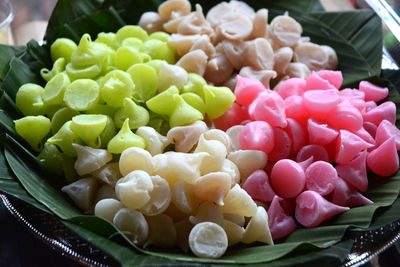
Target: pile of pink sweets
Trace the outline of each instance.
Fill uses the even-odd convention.
[[[264,170],[255,171],[243,182],[242,186],[254,200],[262,202],[269,206],[268,211],[271,234],[274,240],[285,236],[296,229],[296,221],[306,227],[314,227],[335,215],[345,211],[351,207],[373,203],[359,192],[366,192],[368,185],[367,171],[370,170],[381,177],[387,177],[395,173],[399,168],[400,130],[395,127],[396,113],[396,105],[390,101],[377,104],[388,96],[388,88],[383,88],[366,81],[360,82],[359,89],[347,89],[339,90],[344,80],[340,71],[327,71],[323,70],[311,74],[307,79],[293,78],[286,81],[275,91],[267,89],[257,80],[239,77],[235,90],[236,102],[227,113],[213,121],[216,127],[223,130],[238,124],[244,125],[239,135],[239,142],[242,149],[260,150],[268,154],[269,162]]]

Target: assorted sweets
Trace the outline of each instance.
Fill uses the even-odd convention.
[[[170,248],[178,247],[199,257],[216,258],[222,257],[230,245],[259,242],[270,245],[294,231],[298,226],[315,227],[332,217],[353,207],[373,203],[363,195],[368,189],[368,169],[382,177],[392,176],[399,168],[400,130],[396,128],[396,105],[391,101],[382,102],[388,95],[388,90],[366,81],[360,82],[358,89],[340,89],[343,80],[341,72],[337,70],[337,58],[333,48],[312,43],[307,37],[302,37],[302,26],[287,14],[275,17],[268,24],[268,9],[256,11],[242,1],[223,2],[215,6],[205,15],[198,4],[193,12],[188,0],[170,0],[161,4],[157,12],[146,12],[141,16],[138,26],[126,26],[114,33],[100,33],[93,42],[88,34],[83,35],[78,45],[68,38],[57,39],[51,46],[52,70],[42,69],[41,74],[46,83],[45,87],[31,83],[21,86],[16,97],[16,104],[25,117],[15,121],[16,132],[38,153],[38,157],[54,173],[64,175],[69,184],[62,189],[83,212],[96,215],[112,223],[135,244],[142,247]]]

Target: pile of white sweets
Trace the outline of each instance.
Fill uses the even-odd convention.
[[[240,185],[253,171],[264,168],[267,162],[267,155],[261,151],[240,149],[238,134],[243,126],[234,126],[226,132],[216,129],[209,129],[204,121],[198,121],[190,125],[175,127],[169,130],[167,136],[162,136],[151,127],[143,126],[136,133],[146,140],[147,147],[143,149],[135,147],[128,148],[122,153],[118,162],[112,162],[112,155],[104,149],[96,149],[75,144],[73,145],[77,152],[76,171],[83,178],[61,189],[67,193],[77,206],[88,213],[93,213],[111,222],[131,239],[135,244],[145,247],[152,246],[162,248],[177,246],[186,252],[189,247],[194,254],[200,257],[217,258],[223,255],[228,246],[240,243],[263,242],[267,244],[273,244],[268,225],[268,216],[264,206],[258,206]],[[163,152],[170,143],[175,144],[175,151]]]
[[[305,79],[310,75],[311,71],[326,69],[336,69],[338,62],[335,51],[329,46],[312,43],[308,37],[302,37],[302,27],[298,22],[287,14],[276,16],[268,25],[268,10],[264,8],[256,11],[245,3],[240,1],[222,2],[210,9],[205,17],[202,8],[199,4],[196,4],[195,11],[191,11],[191,3],[187,0],[169,0],[159,5],[158,12],[146,12],[142,16],[138,24],[149,33],[157,31],[165,31],[172,34],[167,40],[180,58],[177,64],[189,72],[193,72],[203,76],[210,83],[227,86],[232,89],[236,82],[236,75],[260,80],[266,88],[273,88],[289,78],[298,77]]]

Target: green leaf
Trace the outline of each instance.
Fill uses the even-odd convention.
[[[9,69],[9,63],[14,56],[25,50],[25,46],[9,46],[0,44],[0,81],[3,81]]]

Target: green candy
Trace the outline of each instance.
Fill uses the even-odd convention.
[[[95,148],[99,148],[101,146],[100,135],[104,130],[107,124],[108,119],[106,115],[86,114],[82,114],[73,117],[71,121],[70,127],[72,131],[82,139],[84,143],[91,147]]]
[[[175,86],[171,86],[166,90],[158,94],[147,101],[146,102],[146,106],[152,111],[158,114],[166,115],[168,116],[173,112],[174,108],[174,97],[175,95],[179,95],[179,91],[177,87]]]
[[[164,135],[165,135],[165,137],[170,129],[168,119],[161,115],[150,111],[150,119],[147,125],[153,128],[162,135]]]
[[[144,149],[145,147],[145,142],[143,138],[135,134],[130,130],[129,125],[129,119],[127,118],[123,124],[123,125],[119,132],[110,140],[108,144],[107,149],[110,153],[116,154],[120,154],[121,153],[126,149],[130,147],[139,147]]]
[[[133,93],[133,98],[137,101],[144,102],[148,100],[157,94],[159,82],[158,80],[158,76],[156,72],[153,68],[146,64],[141,64],[136,64],[130,67],[127,71],[130,75],[135,86]]]
[[[58,58],[53,64],[52,70],[50,72],[50,70],[46,68],[42,68],[40,71],[40,74],[43,79],[47,82],[59,73],[63,72],[65,70],[66,66],[65,67],[66,62],[64,58]]]
[[[231,90],[227,87],[219,87],[207,85],[203,87],[205,103],[205,111],[210,119],[214,119],[224,114],[231,106],[235,100],[235,96]]]
[[[149,37],[149,39],[155,39],[159,40],[163,42],[168,42],[168,38],[171,36],[167,33],[163,32],[156,32],[152,33]]]
[[[174,95],[174,100],[175,106],[173,111],[171,115],[170,114],[169,123],[171,128],[178,126],[181,126],[189,124],[194,122],[198,120],[202,120],[204,118],[201,112],[194,108],[185,101],[182,96],[178,95]]]
[[[64,153],[68,156],[72,157],[76,157],[76,152],[71,143],[75,143],[83,145],[83,142],[79,136],[73,131],[72,132],[71,125],[72,121],[68,121],[60,128],[58,132],[47,140],[48,143],[51,144],[55,145]]]
[[[102,104],[97,104],[92,108],[86,111],[85,112],[85,113],[90,114],[101,114],[106,115],[110,117],[114,117],[115,112],[119,109],[118,108],[112,107],[108,105]]]
[[[107,123],[104,130],[103,131],[100,135],[100,138],[101,148],[106,148],[107,146],[109,141],[115,136],[116,132],[116,128],[115,124],[112,119],[108,116],[107,117]]]
[[[94,80],[88,79],[79,79],[71,83],[66,89],[64,95],[64,101],[67,106],[73,110],[82,111],[88,110],[94,108],[97,104],[99,100],[100,91],[99,86]]]
[[[190,105],[202,113],[203,117],[205,114],[205,104],[202,98],[198,95],[194,93],[188,92],[189,93],[185,93],[181,94],[182,98]]]
[[[102,32],[98,34],[96,40],[93,42],[98,43],[100,43],[105,44],[110,47],[114,49],[117,49],[117,46],[115,42],[116,34],[111,32],[108,33]]]
[[[44,88],[39,85],[31,83],[26,83],[20,87],[16,95],[16,105],[21,112],[26,116],[31,115],[40,115],[44,114],[44,104],[41,96],[44,90]]]
[[[52,117],[51,122],[51,133],[53,134],[57,133],[60,128],[68,121],[72,119],[74,116],[79,115],[79,112],[75,110],[71,109],[67,107],[62,107],[56,111]]]
[[[51,122],[48,118],[41,115],[36,116],[27,116],[20,119],[14,121],[16,131],[23,139],[27,141],[30,146],[36,151],[40,151],[43,147],[42,140],[49,134],[51,126]]]
[[[81,38],[78,46],[76,50],[72,53],[71,58],[71,62],[74,69],[84,69],[90,66],[98,64],[102,62],[105,55],[104,49],[99,49],[99,46],[92,42],[91,38],[89,34],[84,34]]]
[[[168,43],[157,39],[150,39],[146,41],[145,41],[142,48],[142,51],[146,53],[153,59],[157,59],[164,60],[170,64],[174,64],[175,62],[175,53],[174,51]]]
[[[143,61],[143,53],[142,53],[135,49],[127,46],[124,46],[117,49],[115,56],[115,66],[119,69],[125,71],[131,66],[138,63],[142,63]]]
[[[117,31],[115,41],[117,45],[121,45],[122,43],[126,38],[133,37],[137,38],[144,42],[145,41],[148,39],[148,35],[147,32],[140,27],[138,26],[128,25],[121,28]]]
[[[145,63],[151,67],[156,71],[157,75],[158,75],[162,63],[165,62],[164,60],[155,59],[151,60]]]
[[[183,92],[181,93],[187,93],[189,92],[194,93],[200,96],[204,100],[203,86],[207,85],[207,83],[203,77],[197,74],[193,73],[188,73],[188,79],[186,83],[183,87],[181,91]]]
[[[65,72],[61,72],[54,76],[46,85],[42,94],[42,98],[46,106],[54,105],[58,105],[63,103],[64,94],[67,87],[70,86],[71,82],[68,76]]]
[[[101,90],[101,97],[106,103],[112,107],[123,107],[123,102],[125,98],[131,98],[135,86],[129,74],[123,71],[115,70],[108,73],[103,79],[100,86]]]
[[[73,52],[77,49],[77,46],[75,42],[68,38],[59,38],[54,41],[50,48],[50,52],[52,60],[55,61],[60,58],[64,58],[66,62],[67,63],[71,61],[71,56]]]
[[[80,79],[89,78],[93,79],[100,75],[102,71],[102,68],[100,64],[96,64],[88,66],[84,68],[75,68],[72,63],[68,63],[66,67],[66,71],[71,80],[75,80]]]
[[[134,37],[128,37],[122,41],[121,47],[128,47],[132,48],[136,50],[140,50],[143,45],[143,41],[141,39]]]
[[[141,126],[146,126],[149,121],[149,112],[143,107],[138,105],[132,100],[128,98],[124,98],[124,107],[120,109],[115,113],[114,118],[115,123],[118,128],[121,128],[123,124],[128,117],[129,121],[129,125],[130,129],[136,129],[140,127]]]

